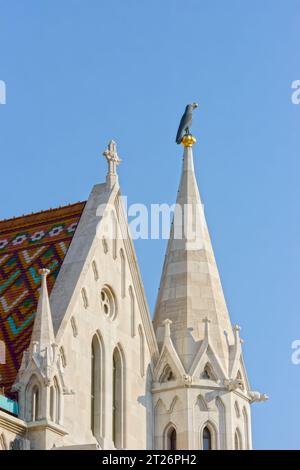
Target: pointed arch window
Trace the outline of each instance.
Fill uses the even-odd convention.
[[[208,426],[205,426],[203,430],[202,442],[203,446],[203,450],[212,450],[212,437],[210,429],[209,430]]]
[[[167,364],[164,368],[159,378],[159,382],[162,383],[168,382],[176,380],[176,378],[170,366]]]
[[[99,278],[98,270],[96,261],[94,260],[93,259],[92,266],[93,273],[94,277],[94,279],[96,282]]]
[[[54,421],[54,405],[55,401],[54,394],[54,387],[53,384],[50,388],[50,417],[51,421]]]
[[[237,374],[237,380],[241,381],[240,382],[239,388],[243,391],[244,391],[244,383],[242,377],[242,373],[241,375],[240,369]]]
[[[202,375],[202,378],[205,379],[216,381],[216,376],[213,371],[212,366],[208,363],[207,363],[204,368]]]
[[[34,385],[32,389],[32,413],[31,417],[32,421],[36,421],[39,419],[39,415],[40,399],[39,389],[37,385]]]
[[[138,329],[139,333],[140,345],[140,371],[141,377],[144,377],[145,373],[145,360],[144,341],[144,337],[141,325],[139,325]]]
[[[121,353],[120,349],[116,347],[113,354],[113,387],[112,394],[113,398],[112,417],[112,435],[115,448],[120,449],[124,448],[124,437],[125,397],[125,368],[123,355]]]
[[[175,427],[172,425],[168,427],[166,433],[166,440],[165,444],[166,450],[176,450],[177,448],[177,433]]]
[[[103,422],[102,418],[103,402],[103,365],[104,361],[103,354],[104,356],[103,345],[97,333],[95,334],[92,340],[91,349],[91,430],[93,435],[98,438],[103,435]]]
[[[126,294],[126,263],[123,249],[121,249],[120,252],[121,270],[121,296],[124,298]]]
[[[245,449],[249,449],[249,432],[248,421],[248,417],[247,412],[245,406],[243,409],[243,416],[244,426],[245,444]]]
[[[113,211],[111,214],[112,224],[112,251],[113,259],[116,259],[117,257],[117,220],[115,215]]]
[[[242,448],[242,441],[241,434],[238,428],[237,427],[235,434],[234,442],[234,446],[235,450],[241,450]]]
[[[131,336],[134,337],[135,335],[135,301],[132,285],[131,287],[130,285],[129,290],[131,313]]]
[[[237,401],[235,401],[234,407],[237,419],[238,418],[240,418],[240,409]]]
[[[87,293],[85,288],[82,288],[81,293],[82,295],[83,305],[86,310],[88,307],[88,298]]]
[[[50,419],[54,422],[59,423],[60,417],[60,394],[58,382],[56,377],[55,376],[53,380],[53,384],[50,388]]]

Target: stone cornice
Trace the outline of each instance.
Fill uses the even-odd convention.
[[[0,428],[13,432],[19,435],[22,435],[26,433],[27,427],[26,423],[20,419],[16,417],[4,412],[5,411],[0,410]]]
[[[68,434],[68,431],[60,425],[55,423],[53,423],[47,420],[43,419],[43,420],[34,421],[34,422],[27,423],[27,427],[28,431],[45,430],[49,430],[55,433],[60,436],[64,436]]]

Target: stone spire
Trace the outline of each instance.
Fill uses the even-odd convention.
[[[192,146],[196,140],[192,135],[185,135],[182,140],[184,150],[182,172],[172,226],[164,264],[154,318],[154,324],[159,346],[163,343],[164,328],[162,324],[167,319],[172,320],[171,331],[171,336],[176,350],[186,370],[188,370],[205,336],[209,321],[210,338],[216,352],[225,370],[228,370],[229,350],[228,345],[234,343],[232,329],[213,252],[197,184],[194,169]]]
[[[106,158],[108,165],[108,172],[106,178],[106,182],[110,189],[111,188],[116,184],[114,183],[118,183],[117,167],[121,162],[121,160],[118,155],[117,152],[116,142],[112,140],[111,140],[108,145],[107,149],[103,152],[103,156]]]
[[[34,323],[33,330],[31,338],[31,349],[35,350],[32,352],[40,352],[46,349],[50,351],[55,341],[53,326],[48,294],[47,283],[47,275],[51,272],[47,269],[40,269],[39,273],[41,274],[42,280],[37,309],[36,317]]]

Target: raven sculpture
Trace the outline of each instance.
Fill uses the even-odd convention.
[[[192,113],[194,109],[198,107],[198,103],[193,103],[187,105],[184,113],[181,119],[176,138],[176,143],[179,144],[181,143],[183,135],[184,130],[186,134],[190,133],[189,129],[192,123]]]

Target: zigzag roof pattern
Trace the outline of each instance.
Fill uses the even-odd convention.
[[[0,387],[4,387],[5,392],[9,393],[19,369],[23,353],[29,346],[38,299],[38,294],[41,283],[40,268],[46,268],[50,270],[48,278],[48,289],[50,294],[60,269],[75,232],[86,202],[79,202],[74,204],[27,215],[11,219],[0,221],[0,340],[5,343],[5,364],[0,364]]]

